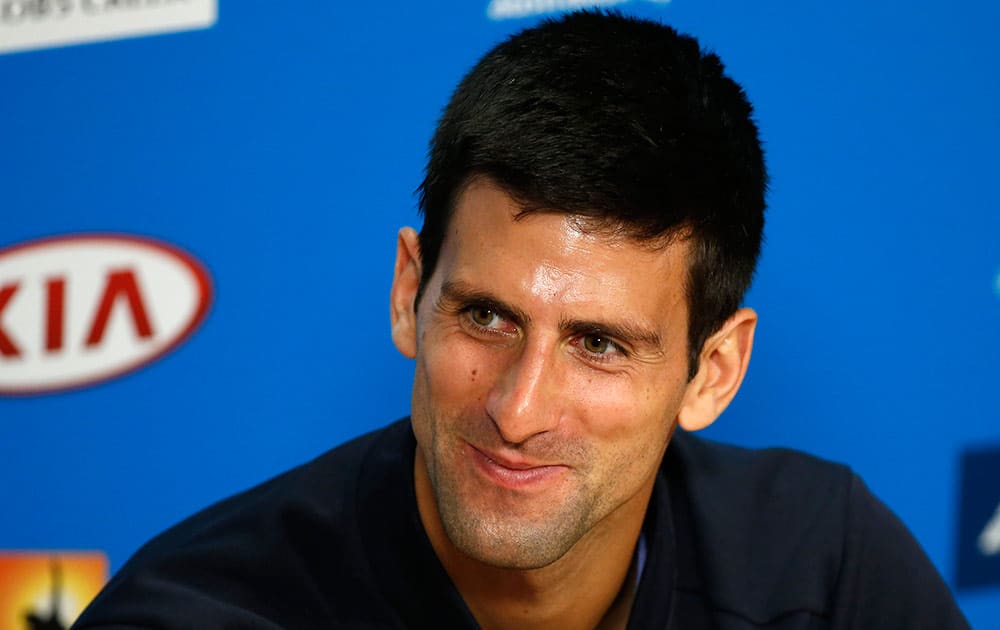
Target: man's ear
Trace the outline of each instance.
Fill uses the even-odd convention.
[[[397,249],[393,281],[390,293],[390,314],[393,341],[400,353],[409,358],[415,358],[417,347],[417,334],[415,300],[419,288],[421,276],[421,265],[418,236],[416,231],[409,227],[403,227],[398,234]]]
[[[750,308],[741,308],[728,319],[722,327],[705,342],[700,356],[698,372],[688,385],[678,417],[678,423],[684,430],[691,431],[702,429],[712,424],[733,399],[744,378],[750,359],[757,320],[757,314]]]

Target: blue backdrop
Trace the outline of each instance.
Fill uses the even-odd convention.
[[[116,570],[143,541],[191,512],[408,412],[411,364],[397,355],[388,337],[388,293],[397,227],[417,223],[414,197],[433,124],[457,80],[492,43],[538,18],[490,19],[487,0],[393,2],[220,2],[218,23],[205,30],[0,55],[0,248],[51,235],[100,231],[148,236],[178,246],[205,263],[216,291],[205,323],[178,349],[137,372],[99,385],[57,394],[0,398],[0,549],[104,549]],[[748,302],[762,317],[749,376],[737,401],[707,434],[746,445],[788,445],[850,464],[910,527],[949,582],[955,587],[962,492],[1000,504],[1000,479],[961,473],[962,453],[1000,444],[998,385],[1000,349],[1000,215],[995,192],[1000,142],[1000,7],[988,1],[866,0],[771,2],[736,0],[619,1],[624,12],[657,18],[693,34],[718,53],[754,101],[773,177],[764,256]],[[1000,628],[1000,570],[994,580],[957,593],[974,628]]]

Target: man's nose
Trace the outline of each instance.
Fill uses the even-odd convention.
[[[558,370],[559,356],[552,346],[541,341],[524,345],[519,354],[515,355],[505,367],[488,395],[486,409],[504,440],[508,443],[516,444],[524,442],[533,436],[551,430],[559,420],[560,407],[558,387],[559,377]]]

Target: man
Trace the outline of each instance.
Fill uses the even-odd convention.
[[[118,625],[176,628],[468,627],[499,628],[967,628],[943,582],[900,522],[846,468],[787,451],[753,452],[706,442],[686,434],[711,424],[735,396],[748,366],[757,315],[741,305],[761,243],[766,173],[750,105],[714,55],[701,52],[696,41],[655,23],[584,11],[524,31],[489,52],[459,85],[435,133],[421,197],[425,226],[400,231],[391,300],[392,338],[401,352],[416,362],[410,418],[361,438],[188,520],[148,544],[118,574],[77,625],[82,628]]]

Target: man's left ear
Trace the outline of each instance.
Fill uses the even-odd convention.
[[[724,410],[735,396],[744,378],[750,359],[757,320],[757,314],[750,308],[741,308],[728,319],[722,327],[705,342],[700,356],[698,372],[688,385],[678,417],[679,426],[688,431],[700,430],[710,425]]]

